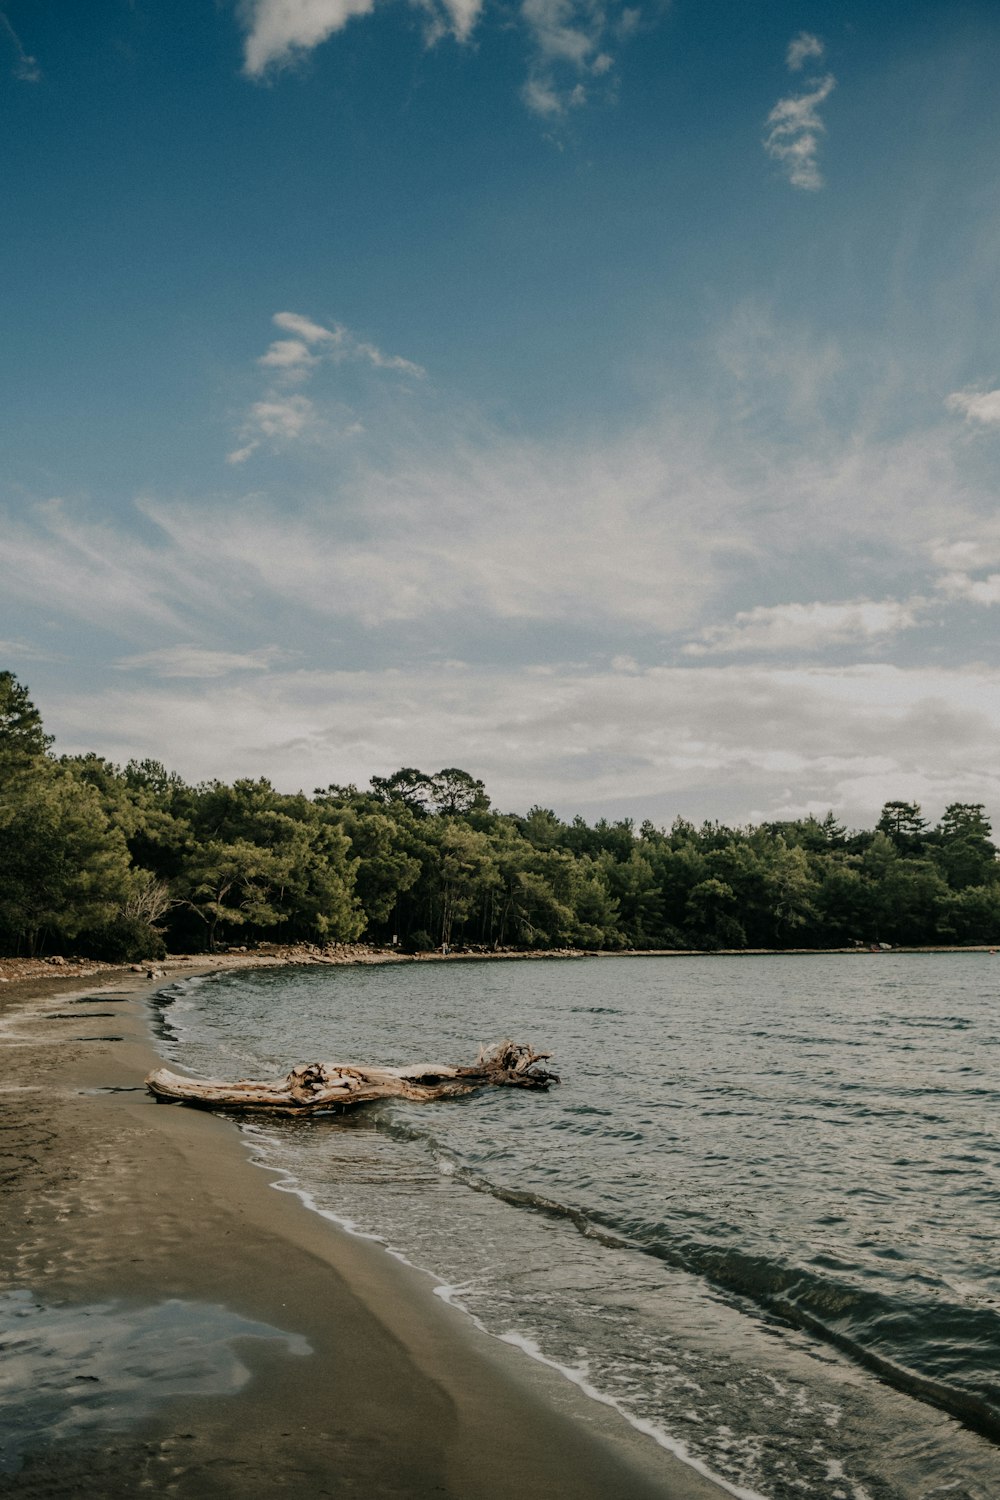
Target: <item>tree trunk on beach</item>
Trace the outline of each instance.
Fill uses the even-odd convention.
[[[294,1068],[284,1079],[261,1082],[187,1079],[166,1069],[158,1069],[146,1078],[147,1089],[161,1102],[179,1102],[202,1108],[285,1115],[336,1112],[378,1099],[394,1097],[423,1102],[458,1096],[487,1085],[545,1089],[559,1077],[537,1066],[551,1054],[533,1052],[530,1047],[505,1040],[481,1049],[475,1064],[463,1068],[426,1062],[397,1068],[329,1063],[314,1063]]]

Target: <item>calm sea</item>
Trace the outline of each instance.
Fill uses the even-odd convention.
[[[156,1002],[162,1050],[196,1075],[272,1077],[310,1059],[389,1063],[473,1060],[479,1044],[507,1036],[551,1052],[563,1083],[546,1093],[498,1090],[439,1104],[383,1103],[351,1116],[242,1126],[257,1158],[283,1173],[282,1185],[352,1231],[372,1236],[434,1277],[438,1294],[464,1308],[484,1330],[557,1367],[594,1397],[616,1406],[635,1426],[744,1495],[872,1500],[893,1496],[993,1500],[1000,1495],[1000,1005],[1000,956],[883,955],[596,959],[235,972],[172,986]]]

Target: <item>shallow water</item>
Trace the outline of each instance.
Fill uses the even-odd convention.
[[[46,1442],[129,1428],[150,1416],[160,1404],[176,1396],[222,1396],[235,1394],[251,1379],[251,1371],[237,1353],[240,1340],[280,1340],[290,1355],[307,1356],[311,1348],[301,1336],[240,1317],[222,1306],[171,1299],[153,1306],[113,1302],[48,1306],[26,1289],[0,1294],[0,1473],[17,1472],[24,1454],[44,1432]]]
[[[234,972],[171,987],[161,998],[160,1025],[171,1058],[198,1075],[277,1076],[299,1061],[471,1061],[479,1044],[506,1034],[552,1051],[564,1082],[546,1094],[499,1090],[433,1106],[390,1102],[349,1117],[245,1126],[256,1153],[315,1207],[434,1273],[440,1294],[464,1307],[488,1330],[551,1362],[657,1439],[741,1490],[769,1496],[995,1496],[1000,1493],[1000,1274],[995,1249],[1000,1167],[997,1121],[1000,961],[985,954],[613,959]]]

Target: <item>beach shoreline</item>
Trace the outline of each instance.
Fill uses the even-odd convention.
[[[229,948],[215,953],[169,954],[164,958],[133,963],[108,963],[93,959],[58,955],[33,958],[0,956],[0,997],[24,991],[24,986],[36,986],[40,994],[48,987],[86,980],[97,982],[142,975],[149,979],[242,968],[282,967],[296,965],[347,966],[383,964],[554,961],[625,958],[758,957],[848,955],[868,956],[873,949],[868,944],[837,948],[733,949],[484,949],[476,948],[406,952],[394,948],[357,944],[265,944],[252,948]],[[881,945],[876,950],[885,955],[972,953],[997,953],[996,944],[943,944],[908,946]]]
[[[350,1236],[272,1185],[272,1175],[253,1166],[236,1127],[228,1118],[155,1103],[142,1087],[145,1074],[159,1062],[149,1031],[147,997],[166,980],[222,968],[302,961],[301,956],[222,955],[214,959],[173,959],[140,971],[118,966],[81,975],[78,965],[23,976],[0,989],[1,1152],[5,1202],[0,1244],[6,1307],[17,1306],[26,1360],[36,1343],[45,1359],[47,1411],[64,1414],[47,1431],[25,1390],[21,1428],[6,1432],[6,1457],[0,1453],[0,1494],[36,1499],[99,1493],[108,1500],[143,1492],[201,1500],[307,1489],[314,1494],[507,1500],[507,1497],[708,1500],[726,1491],[641,1435],[557,1374],[478,1332],[465,1315],[434,1296],[430,1277],[394,1261],[379,1245]],[[166,1336],[135,1351],[135,1319],[153,1328],[183,1316],[204,1330],[230,1319],[229,1345],[250,1377],[237,1390],[185,1389]],[[145,1373],[135,1389],[124,1387],[120,1370],[103,1369],[93,1330],[114,1330],[133,1318],[131,1356]],[[81,1363],[79,1343],[58,1331],[72,1312],[90,1329],[90,1363]]]

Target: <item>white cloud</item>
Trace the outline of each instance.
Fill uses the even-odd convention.
[[[246,440],[243,445],[227,454],[227,462],[232,465],[243,464],[259,447],[264,438],[280,444],[294,442],[317,426],[315,408],[312,402],[303,395],[274,395],[252,404],[241,429],[241,436]]]
[[[580,24],[586,14],[573,0],[523,0],[522,14],[542,56],[549,60],[565,61],[581,67],[595,50],[594,38]]]
[[[786,55],[786,65],[790,71],[800,71],[807,60],[814,58],[818,60],[823,57],[825,50],[823,41],[813,34],[802,31],[789,43]]]
[[[176,645],[122,657],[114,664],[120,670],[143,671],[161,678],[215,679],[236,672],[267,671],[275,661],[286,654],[277,647],[271,646],[248,652],[234,652],[199,647],[195,645]]]
[[[422,380],[427,372],[419,365],[398,355],[385,354],[377,345],[359,338],[341,324],[326,327],[301,315],[287,311],[275,314],[272,320],[277,327],[296,336],[275,340],[256,362],[270,375],[272,387],[262,399],[252,404],[239,427],[240,444],[226,455],[227,463],[238,467],[254,455],[265,440],[283,445],[328,429],[325,424],[317,420],[314,404],[304,395],[288,395],[288,386],[304,384],[324,361],[336,365],[351,361],[381,372],[387,372]],[[350,412],[337,428],[341,437],[351,436],[364,429]]]
[[[888,797],[913,797],[932,811],[955,799],[998,803],[1000,786],[994,751],[1000,727],[1000,673],[983,669],[963,671],[903,670],[884,665],[831,669],[765,670],[744,665],[649,669],[636,673],[554,666],[544,672],[464,669],[454,664],[405,671],[284,672],[202,688],[135,687],[69,696],[45,716],[62,749],[95,749],[117,760],[152,754],[192,778],[267,774],[286,789],[350,781],[360,783],[403,765],[458,764],[483,777],[498,806],[521,810],[538,800],[567,812],[631,801],[667,821],[674,811],[746,819],[752,810],[832,808],[852,822],[870,822]]]
[[[381,371],[395,371],[420,378],[427,374],[423,367],[397,354],[383,354],[376,345],[359,338],[341,323],[334,323],[330,329],[295,312],[276,312],[270,322],[277,327],[295,335],[295,339],[278,339],[259,360],[260,365],[316,365],[321,357],[339,362],[343,360],[357,360]],[[316,353],[310,353],[310,348],[315,348]]]
[[[759,357],[756,330],[729,363],[748,377],[720,386],[717,400],[659,406],[627,430],[572,429],[540,441],[501,428],[425,384],[416,401],[410,382],[364,375],[366,432],[334,449],[325,439],[341,412],[322,385],[339,367],[326,357],[309,390],[268,394],[244,443],[288,444],[273,490],[140,502],[141,517],[114,523],[54,501],[0,521],[0,595],[26,639],[50,624],[89,652],[81,625],[117,635],[128,661],[115,692],[42,704],[50,729],[119,758],[152,753],[191,775],[272,774],[287,785],[358,779],[404,764],[466,764],[510,807],[541,799],[572,812],[633,799],[638,815],[685,810],[740,818],[751,809],[822,803],[853,817],[889,796],[989,800],[999,699],[997,673],[793,664],[828,646],[891,649],[893,632],[917,623],[938,579],[939,617],[962,611],[962,635],[940,633],[942,648],[990,659],[988,603],[997,601],[1000,548],[994,477],[977,445],[939,408],[939,425],[886,442],[873,438],[866,419],[854,432],[833,431],[823,422],[825,375],[800,411],[793,443],[756,404],[760,385],[789,410],[809,366],[798,339]],[[389,661],[401,671],[295,671],[258,651],[260,623],[302,663]],[[793,586],[801,601],[733,612],[732,590],[757,580],[759,599]],[[704,621],[730,619],[694,640],[682,667],[649,667]],[[332,328],[303,319],[312,331],[275,325],[314,352],[335,348]],[[461,654],[471,666],[434,666]]]
[[[361,339],[340,323],[327,327],[295,313],[279,312],[271,320],[279,328],[297,335],[295,339],[275,341],[258,363],[275,367],[305,365],[315,365],[322,356],[336,362],[356,360],[382,370],[390,370],[421,378],[427,373],[421,366],[400,356],[386,354],[372,343]],[[308,346],[315,347],[317,353],[311,353]]]
[[[974,578],[968,574],[953,572],[946,575],[940,580],[938,586],[948,598],[985,606],[1000,604],[1000,573],[994,573],[982,578]]]
[[[344,331],[339,328],[330,329],[298,314],[290,312],[280,312],[273,315],[272,322],[278,327],[296,335],[308,344],[333,342],[338,343]]]
[[[245,72],[252,77],[261,77],[269,67],[280,66],[311,50],[341,29],[353,18],[370,14],[374,10],[375,0],[246,0],[243,11],[247,32],[244,55]]]
[[[522,87],[522,97],[526,106],[530,111],[543,117],[554,117],[563,113],[565,107],[563,98],[557,90],[552,79],[534,76],[527,79]]]
[[[950,410],[964,414],[967,422],[980,424],[986,426],[1000,426],[1000,389],[986,391],[969,390],[950,394],[946,399],[946,406]]]
[[[453,640],[455,631],[528,627],[532,622],[605,634],[608,653],[637,655],[635,631],[673,637],[720,613],[731,578],[757,568],[802,579],[832,559],[844,577],[866,571],[887,591],[898,574],[907,598],[945,573],[973,573],[982,564],[948,547],[978,536],[995,503],[991,483],[977,484],[956,462],[975,457],[947,426],[887,443],[808,428],[808,441],[788,447],[723,401],[702,411],[662,409],[615,437],[569,432],[542,442],[503,431],[426,390],[416,421],[411,396],[380,382],[359,433],[336,403],[281,392],[254,405],[232,463],[267,443],[289,465],[273,493],[143,503],[142,542],[127,519],[121,530],[84,519],[79,509],[42,507],[19,523],[0,524],[0,596],[34,606],[43,597],[70,618],[100,620],[111,630],[142,631],[153,618],[214,641],[221,610],[293,616],[307,632],[336,619],[370,630],[408,621]],[[814,639],[826,629],[864,640],[863,623],[903,624],[876,600],[832,618],[809,606],[739,621],[735,640],[752,630],[775,642],[779,625]],[[701,643],[720,650],[725,631]],[[829,587],[830,563],[819,574]]]
[[[803,190],[818,190],[824,184],[817,161],[820,137],[826,131],[817,111],[833,91],[836,81],[831,73],[814,82],[812,87],[804,93],[779,99],[768,116],[763,144],[769,155],[780,163],[792,185]]]
[[[604,44],[608,34],[616,31],[621,38],[634,28],[633,11],[616,12],[581,0],[522,0],[521,14],[529,36],[533,54],[527,78],[522,88],[522,97],[528,109],[544,118],[553,119],[587,103],[589,96],[587,80],[606,79],[614,67],[614,57]]]
[[[259,357],[258,362],[261,366],[287,371],[294,370],[301,373],[319,363],[318,357],[310,353],[306,344],[300,339],[275,340],[264,355]]]
[[[265,400],[255,403],[251,408],[251,417],[254,423],[265,436],[292,439],[300,437],[313,418],[315,409],[312,402],[304,396],[292,396],[277,400]]]
[[[962,526],[958,536],[932,538],[927,549],[930,560],[943,571],[935,581],[935,586],[944,598],[953,601],[988,607],[1000,603],[1000,572],[988,570],[1000,564],[1000,518],[994,514],[981,517],[978,524]]]
[[[683,649],[686,654],[694,656],[741,652],[809,652],[846,644],[854,645],[879,640],[917,625],[923,600],[902,601],[887,599],[879,601],[861,600],[839,602],[790,603],[774,606],[760,606],[737,614],[733,623],[704,629],[699,640],[688,643]]]
[[[457,41],[464,42],[469,38],[478,20],[482,10],[481,0],[442,0],[444,12],[451,22],[450,29]]]
[[[355,18],[371,15],[377,0],[245,0],[242,10],[245,28],[244,69],[249,76],[259,78],[270,70],[289,64],[327,40]],[[421,0],[434,19],[427,39],[431,43],[447,31],[462,43],[469,38],[481,11],[481,0],[442,0],[439,6],[432,0]]]
[[[615,61],[605,42],[609,36],[620,42],[635,30],[641,13],[634,7],[607,7],[588,0],[521,0],[520,18],[526,33],[531,56],[522,96],[529,110],[551,119],[588,101],[585,80],[606,78]],[[240,11],[245,33],[244,72],[256,80],[297,60],[343,29],[353,19],[371,15],[378,0],[243,0]],[[468,43],[483,13],[484,0],[411,0],[427,17],[424,39],[428,47],[450,34],[459,43]]]
[[[425,405],[415,426],[408,410],[392,437],[363,435],[338,452],[336,478],[327,469],[326,448],[317,445],[306,498],[290,507],[288,483],[281,484],[273,502],[264,495],[142,504],[144,540],[83,518],[77,512],[41,510],[19,525],[0,525],[0,595],[34,604],[42,596],[71,618],[86,618],[127,633],[146,629],[153,619],[171,625],[171,639],[196,622],[191,607],[198,600],[197,632],[214,640],[220,610],[293,613],[307,630],[336,618],[369,629],[407,621],[453,633],[469,622],[578,622],[585,626],[668,631],[690,628],[727,567],[758,544],[740,525],[744,491],[713,450],[712,438],[674,421],[607,442],[568,437],[545,444],[509,435]],[[297,396],[259,404],[244,446],[324,433],[328,415]]]

